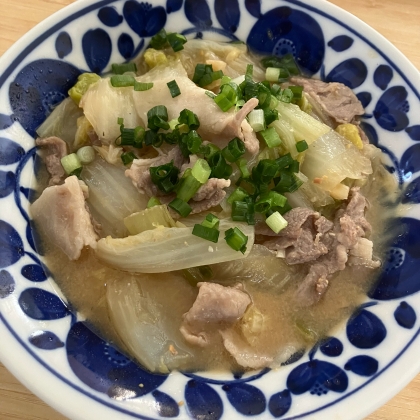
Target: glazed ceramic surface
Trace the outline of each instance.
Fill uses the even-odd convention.
[[[33,30],[4,55],[0,64],[0,359],[24,384],[68,417],[76,419],[161,419],[166,418],[211,420],[256,417],[260,419],[360,419],[398,391],[420,370],[420,322],[417,317],[420,306],[420,214],[418,206],[420,202],[420,151],[419,74],[403,56],[377,33],[349,14],[322,0],[303,2],[295,0],[260,1],[256,0],[174,0],[146,2],[131,0],[80,1],[55,15]],[[281,56],[291,52],[306,74],[328,81],[342,82],[353,89],[366,109],[362,125],[371,142],[383,149],[385,166],[397,177],[402,202],[412,206],[397,222],[404,233],[393,240],[376,286],[366,295],[366,300],[338,332],[305,353],[296,353],[280,370],[252,372],[240,377],[229,374],[204,373],[150,374],[92,332],[83,318],[72,310],[70,302],[58,292],[35,246],[30,224],[29,207],[35,170],[34,132],[74,84],[79,74],[86,71],[101,73],[109,71],[111,63],[128,61],[146,49],[150,38],[163,28],[186,34],[190,38],[208,38],[225,41],[245,41],[253,51]]]

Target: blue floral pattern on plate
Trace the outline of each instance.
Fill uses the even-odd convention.
[[[57,22],[54,31],[46,31],[33,41],[27,54],[22,53],[0,78],[1,92],[7,91],[7,99],[0,107],[0,209],[10,208],[17,216],[12,218],[0,210],[0,318],[6,327],[17,336],[34,361],[48,365],[51,372],[70,386],[99,403],[137,418],[189,418],[207,420],[265,415],[269,418],[304,418],[328,410],[357,392],[391,366],[414,341],[419,333],[417,313],[420,285],[417,279],[420,261],[419,235],[420,221],[413,216],[397,220],[403,231],[392,243],[378,282],[341,332],[315,345],[311,351],[294,353],[279,372],[264,371],[233,377],[175,373],[168,376],[149,373],[95,334],[70,306],[55,290],[48,271],[35,250],[28,209],[35,152],[33,139],[36,129],[62,99],[82,71],[106,72],[114,61],[128,61],[143,50],[151,37],[164,27],[197,37],[220,36],[227,40],[245,40],[252,50],[265,54],[283,55],[291,52],[306,74],[328,81],[342,82],[353,88],[366,109],[362,125],[371,141],[382,149],[389,158],[387,165],[398,177],[402,191],[402,203],[420,204],[420,177],[415,177],[420,169],[420,118],[413,108],[418,107],[419,93],[395,64],[379,50],[379,62],[361,58],[356,50],[369,44],[365,37],[315,6],[292,0],[276,2],[254,0],[171,0],[150,3],[133,0],[105,0],[80,9],[69,19]],[[2,313],[2,303],[8,303],[16,299],[15,308],[34,327],[30,334],[22,334],[17,323]],[[73,376],[63,376],[57,365],[49,365],[48,356],[52,351],[61,357],[60,363],[71,371]],[[384,346],[389,346],[389,330],[401,337],[401,343],[384,357]],[[147,407],[115,404],[142,397],[151,403]],[[77,23],[81,18],[91,23],[82,34]],[[317,398],[305,406],[308,393]]]

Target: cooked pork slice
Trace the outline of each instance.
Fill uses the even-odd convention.
[[[234,358],[239,365],[246,368],[255,369],[260,369],[268,366],[273,362],[273,358],[267,355],[256,353],[255,348],[253,348],[232,328],[219,331],[223,339],[223,343],[226,349]]]
[[[193,200],[197,202],[205,200],[209,200],[219,191],[230,186],[231,182],[230,180],[214,178],[210,178],[205,184],[201,186],[195,195],[194,194]]]
[[[304,77],[291,77],[290,83],[303,86],[305,92],[321,107],[326,116],[332,118],[336,124],[352,122],[356,116],[364,115],[364,109],[361,103],[352,90],[343,84],[334,82],[327,83],[320,80],[303,78]]]
[[[257,138],[256,134],[250,125],[247,120],[243,120],[241,126],[244,139],[243,139],[245,146],[245,147],[252,156],[255,156],[259,151],[259,146],[260,146],[258,138]]]
[[[138,189],[140,193],[150,196],[158,196],[163,194],[152,181],[149,168],[163,165],[172,161],[176,167],[180,169],[184,163],[185,159],[179,147],[180,146],[175,146],[167,154],[163,154],[154,158],[148,159],[134,159],[130,169],[125,170],[125,175],[131,179],[134,186]]]
[[[36,145],[43,149],[41,155],[48,171],[51,177],[49,181],[49,185],[57,185],[62,184],[66,174],[61,163],[61,159],[68,154],[68,148],[67,143],[63,140],[57,137],[53,136],[54,137],[42,138],[38,138],[36,141]]]
[[[95,248],[98,237],[95,232],[92,224],[90,215],[85,206],[85,195],[84,193],[86,185],[75,176],[71,176],[66,179],[63,185],[57,186],[52,186],[45,189],[41,195],[31,206],[31,214],[37,228],[42,229],[51,242],[62,250],[71,260],[75,260],[79,258],[82,250],[86,245]]]
[[[238,284],[233,287],[227,287],[214,283],[201,282],[197,284],[199,291],[197,298],[192,307],[183,317],[183,321],[180,330],[187,341],[192,344],[204,347],[209,344],[210,338],[212,334],[233,324],[241,318],[251,301],[249,295],[243,291],[242,285]]]

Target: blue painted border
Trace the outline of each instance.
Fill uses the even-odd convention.
[[[12,62],[6,69],[0,77],[0,89],[6,81],[21,62],[31,51],[48,38],[69,23],[78,18],[90,12],[99,8],[115,2],[117,0],[102,0],[72,14],[53,26],[29,44]],[[12,335],[32,357],[51,373],[68,385],[77,391],[90,398],[110,408],[138,419],[145,420],[161,420],[137,414],[122,408],[118,407],[91,394],[69,380],[53,369],[40,358],[16,333],[0,311],[0,319]],[[365,37],[349,26],[315,7],[309,5],[298,0],[284,0],[284,1],[312,11],[328,19],[333,21],[358,37],[366,43],[388,62],[399,74],[420,100],[420,94],[410,81],[400,69],[392,60]],[[403,348],[382,370],[378,372],[363,384],[332,402],[309,412],[290,417],[285,418],[282,420],[291,420],[300,419],[323,410],[334,405],[355,393],[366,386],[379,376],[396,362],[420,334],[420,327],[413,336]]]

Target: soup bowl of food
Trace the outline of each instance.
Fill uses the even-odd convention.
[[[1,361],[28,387],[70,418],[208,419],[273,418],[361,418],[394,393],[418,371],[419,252],[418,142],[420,133],[418,72],[403,56],[373,30],[337,8],[322,1],[239,2],[201,1],[115,1],[78,1],[37,27],[1,59],[0,114],[0,297]]]

